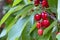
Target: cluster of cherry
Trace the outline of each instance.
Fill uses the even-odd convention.
[[[47,12],[43,11],[45,12],[43,12],[40,14],[35,14],[34,19],[35,20],[37,21],[36,26],[37,29],[38,27],[38,34],[41,35],[43,34],[43,28],[47,28],[50,24],[49,19],[48,21],[48,16]]]
[[[49,6],[47,0],[34,0],[34,5],[37,6],[40,4],[40,6],[41,4],[43,8],[44,7],[48,8]]]
[[[50,23],[48,19],[48,13],[45,11],[43,11],[43,12],[39,14],[35,14],[34,19],[34,20],[38,22],[36,22],[36,27],[38,30],[38,35],[41,35],[39,36],[43,35],[43,29],[49,27]],[[37,6],[40,4],[41,4],[44,9],[44,7],[47,8],[49,7],[47,0],[34,0],[34,5]]]

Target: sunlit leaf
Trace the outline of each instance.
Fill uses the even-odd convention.
[[[14,0],[13,5],[14,6],[15,6],[21,2],[23,0]]]

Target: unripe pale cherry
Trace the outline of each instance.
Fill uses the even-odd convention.
[[[42,29],[38,29],[38,35],[41,36],[43,35],[43,30]]]
[[[38,28],[38,29],[42,27],[41,24],[41,22],[37,22],[36,24],[36,28]]]

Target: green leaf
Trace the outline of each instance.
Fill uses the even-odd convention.
[[[36,27],[33,32],[30,34],[31,38],[31,40],[38,40],[38,38],[40,38],[37,32],[37,31]]]
[[[53,25],[57,25],[57,20],[55,20],[49,27],[44,30],[43,35],[45,35],[55,26]]]
[[[59,40],[60,40],[60,34],[57,34],[56,38]]]
[[[16,18],[18,17],[19,19],[20,16],[27,15],[27,11],[28,12],[34,7],[32,4],[29,4],[25,6],[22,10],[17,12],[19,14],[15,14],[17,15]],[[30,13],[28,13],[28,14],[29,14]]]
[[[29,35],[36,27],[36,22],[32,27],[29,32]]]
[[[15,40],[19,40],[19,37],[16,37]]]
[[[8,27],[5,27],[1,33],[0,37],[2,37],[6,35],[15,23],[15,22],[18,20],[14,18],[10,23],[10,24],[6,26]]]
[[[22,40],[31,40],[31,37],[29,33],[31,27],[34,27],[32,26],[34,23],[34,12],[30,14],[32,15],[29,17],[29,21],[23,31],[21,36],[19,40],[21,40],[22,37]]]
[[[9,32],[8,35],[8,40],[15,40],[15,38],[21,36],[21,34],[27,24],[29,20],[26,19],[29,17],[25,18],[27,17],[20,19],[18,21],[12,28]],[[27,20],[27,21],[26,22],[26,20]],[[12,39],[12,37],[13,37],[13,38]]]
[[[24,1],[26,5],[29,4],[34,4],[29,0],[24,0]]]
[[[30,21],[29,19],[29,21],[22,32],[21,36],[19,36],[23,39],[21,40],[31,40],[31,38],[29,34],[29,31],[31,26],[30,23],[31,25]],[[19,40],[20,40],[20,39],[19,38]]]
[[[55,13],[57,13],[57,4],[58,0],[48,0],[50,10]]]
[[[58,7],[57,11],[58,15],[58,20],[60,20],[60,0],[58,0]]]
[[[19,6],[21,5],[17,6],[13,8],[10,9],[4,16],[1,20],[0,22],[0,26],[5,22],[10,15],[19,10],[23,8],[23,6]]]
[[[0,38],[0,40],[6,40],[7,36],[6,34],[4,37]]]
[[[5,23],[7,27],[15,17],[11,16],[9,17],[8,18],[6,22]]]
[[[11,21],[9,25],[7,25],[6,29],[5,27],[1,34],[2,36],[1,37],[5,36],[9,31],[19,18],[20,17],[19,13],[22,14],[22,13],[25,14],[31,9],[32,5],[28,5],[26,8],[26,6],[22,9],[24,10],[20,10],[23,12],[18,11],[20,12],[17,12],[17,15],[19,15],[17,18],[17,16]],[[4,35],[2,34],[5,33]],[[28,10],[27,11],[27,9],[28,9]],[[24,15],[23,14],[23,16],[24,16]]]
[[[51,36],[53,40],[56,40],[56,34],[58,30],[57,26],[54,26],[52,30],[50,31],[52,31],[51,34],[53,36]]]
[[[13,19],[9,26],[7,27],[7,30],[8,30],[7,32],[9,31],[9,29],[11,29],[11,27],[18,19],[21,16],[17,13],[19,16],[18,17],[16,16],[15,19]],[[30,5],[31,7],[27,6],[28,7],[22,10],[24,12],[24,14],[27,13],[31,9],[32,6]],[[29,8],[28,11],[26,11],[27,10],[27,8]],[[19,11],[19,13],[21,13],[22,14],[22,12]],[[15,21],[15,20],[17,20]],[[17,18],[16,18],[17,17]]]
[[[12,8],[13,7],[20,3],[22,0],[14,0],[13,4]]]

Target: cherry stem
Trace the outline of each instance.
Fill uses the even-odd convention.
[[[51,19],[55,20],[57,19],[53,16],[49,14],[48,15]]]

